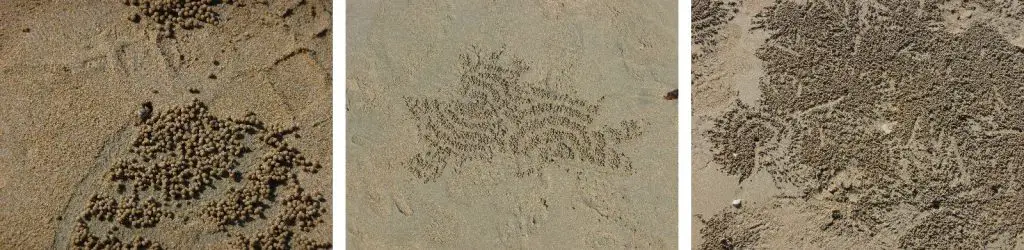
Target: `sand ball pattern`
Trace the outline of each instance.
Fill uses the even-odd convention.
[[[641,122],[629,119],[616,126],[595,126],[593,117],[599,110],[599,106],[575,97],[549,89],[532,86],[519,79],[529,68],[522,60],[505,58],[503,50],[486,54],[477,53],[462,55],[462,74],[457,98],[446,100],[406,97],[407,107],[417,122],[422,140],[428,143],[431,150],[418,154],[407,162],[408,169],[426,182],[438,179],[447,166],[473,160],[490,160],[497,154],[507,154],[525,156],[541,161],[576,160],[628,175],[634,172],[630,159],[614,147],[642,135]]]
[[[298,149],[290,145],[286,139],[298,131],[298,127],[288,127],[264,124],[251,113],[240,119],[230,118],[221,119],[210,114],[207,105],[195,99],[191,103],[159,112],[152,111],[151,105],[142,105],[152,113],[138,118],[136,135],[130,142],[127,156],[113,161],[103,181],[117,188],[108,193],[98,192],[91,197],[78,217],[71,236],[71,249],[105,249],[140,248],[161,249],[164,245],[142,233],[163,223],[181,223],[197,219],[210,223],[229,238],[229,243],[238,248],[283,249],[330,249],[330,243],[311,240],[302,234],[325,222],[322,217],[328,213],[327,201],[320,193],[302,190],[298,177],[299,173],[314,174],[322,167],[319,163],[306,159]],[[235,230],[255,220],[272,220],[271,224],[252,237],[234,234]],[[107,233],[91,231],[98,227],[111,229]],[[222,194],[214,196],[210,191],[225,188]],[[279,212],[267,213],[274,207],[280,207]],[[135,237],[130,241],[121,240],[128,237]]]

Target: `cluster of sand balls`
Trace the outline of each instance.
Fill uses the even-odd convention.
[[[708,219],[700,218],[705,226],[699,230],[704,239],[699,249],[750,249],[757,248],[756,244],[760,237],[756,229],[752,229],[744,227],[735,227],[740,224],[745,217],[752,217],[751,215],[728,211],[721,214],[717,214]]]
[[[310,231],[319,221],[320,216],[326,212],[326,207],[322,204],[327,200],[318,192],[308,194],[300,188],[296,188],[295,192],[285,196],[282,202],[284,208],[282,212],[281,221],[290,226],[295,226],[304,231]]]
[[[765,62],[759,105],[723,115],[708,136],[717,149],[715,159],[730,174],[743,176],[764,167],[766,144],[779,146],[788,163],[767,171],[778,182],[802,188],[807,199],[822,197],[854,207],[842,224],[829,230],[845,230],[838,226],[850,226],[876,233],[898,230],[899,248],[986,248],[992,241],[1024,235],[1023,219],[1017,214],[1024,152],[1020,131],[1024,128],[1020,89],[1024,87],[1024,54],[993,28],[980,24],[955,34],[932,28],[943,18],[936,2],[886,1],[885,11],[869,9],[840,12],[828,5],[784,2],[766,9],[759,24],[772,35],[756,56]],[[854,27],[835,20],[863,20]],[[894,214],[909,207],[915,214]],[[784,137],[784,142],[764,140],[774,137]],[[891,15],[919,11],[919,15]],[[848,7],[863,3],[844,1]],[[908,226],[906,218],[915,218]],[[854,45],[851,40],[864,41]]]
[[[294,233],[278,223],[277,223],[268,229],[257,233],[251,237],[241,236],[231,243],[235,247],[246,249],[291,249],[290,242]]]
[[[75,228],[73,234],[73,242],[72,249],[88,249],[92,250],[97,249],[108,249],[112,250],[129,249],[145,249],[160,250],[165,248],[160,243],[138,236],[134,237],[131,241],[125,242],[111,234],[107,234],[101,237],[91,234],[88,227],[83,223],[79,223]]]
[[[714,51],[714,47],[719,43],[719,33],[723,26],[734,18],[735,14],[738,10],[736,7],[737,3],[732,1],[726,2],[719,0],[697,0],[692,2],[691,30],[694,32],[691,35],[693,43],[700,48],[694,52],[692,56],[695,60],[699,59],[703,56]]]
[[[209,203],[203,210],[203,214],[221,226],[232,225],[240,225],[262,215],[274,193],[276,186],[288,185],[299,186],[298,178],[294,168],[301,167],[308,172],[314,172],[321,165],[306,159],[298,150],[284,142],[284,136],[295,131],[294,127],[285,129],[273,126],[267,131],[273,131],[260,136],[259,139],[274,149],[264,154],[261,158],[260,164],[256,165],[245,177],[249,181],[239,189],[230,188],[225,199]]]
[[[296,174],[291,170],[295,164],[294,154],[289,151],[279,151],[268,153],[262,156],[262,162],[246,177],[250,180],[263,186],[269,187],[287,183],[292,180],[296,180]]]
[[[101,221],[106,221],[115,222],[127,227],[136,228],[151,227],[156,225],[162,217],[172,217],[171,213],[166,212],[161,209],[162,204],[151,197],[140,203],[138,196],[131,196],[118,201],[110,197],[98,195],[94,195],[89,201],[87,205],[87,210],[83,212],[80,217],[82,221],[90,220],[94,218]]]
[[[173,36],[175,30],[178,28],[188,29],[199,28],[207,24],[212,24],[218,21],[219,15],[212,7],[222,1],[217,0],[124,0],[124,5],[134,6],[138,7],[141,14],[146,16],[159,25],[158,29],[161,36],[168,37]],[[136,17],[132,17],[133,21],[137,21]],[[229,4],[231,0],[226,0]]]
[[[324,197],[318,192],[308,193],[301,188],[294,167],[314,168],[319,167],[318,163],[308,161],[295,149],[283,141],[283,137],[295,129],[272,128],[269,133],[259,137],[262,141],[274,147],[275,151],[266,154],[261,157],[261,163],[246,175],[248,182],[240,190],[230,189],[226,199],[208,204],[203,210],[204,215],[222,227],[229,225],[240,225],[257,217],[263,217],[266,204],[271,202],[276,190],[285,185],[291,186],[294,191],[280,198],[282,207],[272,226],[252,237],[240,236],[234,242],[235,247],[250,249],[330,249],[330,243],[319,243],[295,236],[294,229],[309,231],[318,224],[324,222],[319,218],[327,212]]]
[[[270,227],[251,236],[240,236],[231,242],[231,246],[241,249],[331,249],[331,244],[321,242],[317,242],[303,237],[299,237],[282,222],[278,221]]]
[[[504,56],[504,49],[484,54],[480,50],[461,55],[462,69],[457,88],[462,96],[451,100],[407,97],[406,106],[418,125],[422,140],[428,143],[430,150],[416,155],[404,163],[410,171],[425,182],[433,181],[440,177],[446,167],[468,161],[489,160],[497,153],[527,156],[541,161],[570,160],[580,161],[627,175],[633,173],[632,161],[616,148],[616,144],[632,140],[642,135],[638,121],[623,121],[621,129],[606,125],[601,129],[593,129],[600,106],[578,97],[552,89],[535,86],[519,78],[531,68],[519,58]],[[533,174],[531,169],[521,175]]]
[[[295,236],[294,228],[304,231],[309,231],[316,225],[323,222],[320,217],[327,212],[323,196],[316,192],[310,194],[303,191],[298,179],[297,170],[314,173],[321,167],[319,163],[306,159],[297,148],[291,146],[285,141],[285,137],[297,131],[297,127],[266,126],[260,122],[251,120],[247,122],[252,126],[265,129],[255,138],[270,149],[259,158],[259,163],[247,172],[244,185],[238,189],[230,188],[223,199],[208,203],[202,209],[200,213],[223,229],[230,225],[240,226],[257,218],[265,217],[269,207],[276,195],[277,190],[284,186],[291,186],[295,191],[280,198],[282,208],[273,226],[251,238],[240,236],[235,243],[237,247],[249,249],[328,249],[330,245],[301,240]]]
[[[758,161],[759,148],[763,150],[767,147],[773,146],[770,142],[775,135],[771,129],[771,125],[766,123],[766,118],[745,104],[738,102],[736,108],[725,113],[717,123],[715,129],[708,131],[706,135],[713,146],[713,159],[721,165],[726,174],[738,176],[740,181],[744,180],[758,169],[754,168],[767,161]]]
[[[104,180],[116,185],[120,200],[99,193],[87,201],[86,210],[79,215],[74,244],[82,248],[103,249],[137,246],[159,248],[154,242],[141,240],[124,243],[112,231],[103,237],[91,234],[87,231],[92,223],[117,223],[111,227],[115,232],[119,225],[124,227],[123,233],[129,235],[137,229],[154,227],[159,223],[175,220],[175,213],[199,214],[226,232],[230,226],[242,226],[245,222],[268,217],[266,212],[279,205],[275,221],[281,228],[269,228],[266,235],[289,235],[279,245],[268,237],[256,238],[247,245],[273,249],[280,246],[316,248],[330,245],[302,240],[294,230],[308,231],[321,221],[319,217],[327,212],[324,198],[318,193],[311,194],[301,191],[298,172],[316,173],[321,167],[319,163],[305,158],[298,149],[288,144],[285,139],[298,131],[297,127],[269,126],[258,120],[251,112],[241,119],[229,118],[220,119],[210,114],[206,105],[195,99],[189,104],[172,108],[161,112],[154,112],[151,103],[146,102],[138,113],[137,134],[130,143],[127,156],[114,161]],[[218,197],[193,210],[179,211],[183,204],[188,205],[211,189],[226,188],[226,193]],[[287,185],[297,192],[277,198],[276,190]],[[245,157],[247,153],[263,152],[260,157]],[[190,216],[181,216],[182,220],[188,221]],[[241,169],[243,161],[247,166]]]
[[[151,188],[162,193],[166,200],[177,200],[195,197],[215,181],[230,177],[238,164],[237,158],[250,150],[240,144],[250,127],[232,122],[221,120],[209,114],[206,106],[196,100],[187,106],[177,107],[145,119],[139,127],[140,131],[129,150],[135,156],[115,162],[110,172],[110,180],[129,185],[136,191],[143,191]]]
[[[293,126],[289,127],[284,127],[272,125],[267,127],[268,132],[261,135],[257,138],[267,145],[276,149],[276,152],[264,155],[263,161],[267,163],[271,167],[300,167],[304,172],[311,173],[317,173],[322,167],[320,163],[306,159],[297,148],[292,147],[283,140],[288,135],[298,131],[298,127]]]
[[[235,225],[242,225],[244,222],[253,220],[264,213],[268,206],[263,200],[270,196],[269,189],[258,189],[247,186],[241,189],[229,188],[225,198],[208,204],[202,208],[201,213],[206,217],[215,222],[218,226]]]
[[[320,242],[297,236],[294,230],[296,228],[303,231],[310,231],[316,224],[324,222],[319,218],[328,210],[323,203],[327,202],[319,192],[307,193],[301,188],[295,187],[293,192],[283,197],[281,214],[276,218],[270,226],[253,235],[239,235],[231,242],[234,247],[245,249],[331,249],[331,243]]]

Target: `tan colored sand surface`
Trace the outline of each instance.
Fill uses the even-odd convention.
[[[676,248],[677,102],[661,98],[676,87],[676,5],[671,1],[636,2],[602,1],[354,1],[348,3],[347,65],[346,92],[348,96],[347,183],[348,247],[357,249],[390,248],[437,249],[544,248],[566,249],[589,248]]]
[[[205,105],[204,114],[217,119],[242,118],[250,112],[267,126],[298,127],[298,131],[284,140],[311,161],[322,163],[322,170],[314,174],[293,170],[305,193],[321,192],[326,207],[330,198],[330,110],[331,54],[330,1],[238,1],[209,5],[219,20],[200,28],[175,30],[173,37],[162,36],[157,21],[144,15],[134,23],[131,15],[141,13],[140,7],[126,5],[119,1],[0,1],[0,196],[0,248],[21,249],[66,248],[76,243],[78,219],[88,210],[94,195],[115,197],[123,209],[97,209],[125,214],[126,221],[143,223],[148,216],[126,214],[147,203],[148,196],[163,205],[160,211],[173,211],[175,216],[162,216],[155,227],[138,227],[96,218],[84,220],[93,235],[102,238],[109,234],[127,245],[135,236],[150,239],[170,249],[225,246],[241,236],[255,238],[258,232],[271,232],[272,221],[288,211],[282,203],[296,185],[276,184],[280,198],[265,201],[267,219],[256,218],[242,226],[229,225],[219,231],[214,215],[203,215],[203,207],[227,197],[224,188],[236,184],[229,178],[216,177],[196,198],[163,200],[164,195],[154,191],[131,191],[131,183],[111,180],[109,174],[118,159],[131,159],[132,142],[142,130],[136,123],[142,102],[151,102],[154,116],[185,117],[167,113],[196,101]],[[331,213],[328,205],[317,217],[317,226],[307,232],[291,225],[277,231],[293,232],[313,242],[329,243]],[[259,155],[244,154],[234,171],[246,177],[259,163]],[[194,136],[199,131],[172,130],[167,138]],[[128,185],[128,191],[116,192],[118,183]],[[140,202],[130,203],[131,194],[138,194]],[[246,138],[245,145],[261,145]],[[253,132],[248,138],[270,132]],[[315,205],[295,205],[301,209]],[[196,146],[209,141],[196,141]]]
[[[1024,54],[1020,41],[1024,6],[1015,1],[904,0],[826,1],[766,1],[694,0],[693,111],[694,198],[693,248],[710,249],[1021,249],[1024,229],[1019,212],[1021,181],[1021,115]],[[742,200],[740,207],[731,206],[735,199]]]

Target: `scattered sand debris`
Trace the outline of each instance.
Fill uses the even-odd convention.
[[[738,10],[739,5],[741,2],[737,0],[697,0],[692,2],[691,17],[691,44],[693,48],[691,55],[691,60],[694,66],[691,75],[692,79],[691,84],[697,85],[703,83],[708,79],[706,75],[718,68],[714,65],[717,52],[719,48],[725,41],[728,37],[720,34],[729,22],[733,20]]]
[[[757,52],[766,73],[759,84],[762,96],[756,104],[739,104],[717,120],[717,125],[706,134],[713,144],[714,161],[728,174],[740,176],[741,181],[757,171],[766,171],[777,184],[799,188],[803,199],[836,202],[852,208],[834,227],[850,227],[874,237],[890,237],[879,232],[897,232],[898,243],[880,238],[876,241],[893,248],[984,248],[1001,237],[1017,238],[1024,230],[1024,219],[1017,213],[1024,167],[1024,96],[1024,49],[1012,45],[991,26],[979,23],[957,34],[934,28],[943,23],[942,1],[893,0],[851,1],[780,1],[756,16],[755,26],[772,34]],[[710,229],[703,233],[705,244],[718,244],[727,233]],[[890,124],[887,131],[877,130],[877,124]]]
[[[704,235],[704,240],[700,247],[702,249],[751,249],[755,248],[760,236],[756,228],[749,228],[738,225],[745,215],[738,212],[727,211],[716,215],[707,220],[701,219],[705,225],[700,231],[701,235]]]
[[[577,160],[625,174],[630,174],[634,171],[630,159],[623,153],[615,149],[615,145],[634,139],[642,134],[641,123],[634,120],[623,121],[619,126],[604,126],[600,129],[592,128],[599,106],[561,92],[533,86],[519,79],[529,68],[522,60],[505,58],[503,50],[488,54],[474,53],[462,55],[462,75],[456,99],[440,100],[406,97],[407,105],[418,125],[422,140],[429,143],[431,151],[418,154],[407,163],[410,170],[426,182],[437,179],[448,165],[473,160],[489,160],[497,154],[507,154],[527,156],[540,161],[552,162],[558,159]],[[521,174],[530,174],[535,168]]]
[[[716,47],[722,38],[719,33],[723,25],[734,19],[737,8],[736,9],[737,2],[732,1],[712,0],[696,0],[692,2],[691,17],[691,35],[695,48],[691,59],[698,60],[706,55],[714,52]]]
[[[286,127],[264,124],[251,113],[240,119],[231,118],[221,119],[210,114],[207,106],[195,99],[191,104],[171,108],[155,114],[136,125],[137,135],[130,143],[127,156],[113,162],[103,181],[117,186],[116,190],[95,193],[88,201],[78,218],[72,240],[73,247],[82,249],[161,248],[160,239],[171,240],[168,236],[147,234],[145,230],[166,223],[184,223],[189,220],[202,219],[221,233],[229,235],[254,220],[272,220],[276,222],[252,241],[240,234],[231,241],[244,241],[243,246],[274,249],[297,248],[329,248],[329,243],[315,242],[299,236],[324,222],[322,216],[328,213],[327,201],[319,192],[302,190],[298,177],[300,173],[312,174],[321,168],[320,164],[306,159],[299,150],[285,141],[288,136],[298,132],[298,127]],[[91,232],[92,228],[111,228],[107,235],[97,235]],[[136,237],[130,242],[121,241],[127,237]]]

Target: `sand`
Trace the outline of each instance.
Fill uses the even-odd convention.
[[[632,3],[617,1],[352,1],[348,3],[346,102],[347,120],[347,247],[355,249],[411,248],[415,249],[576,248],[639,248],[672,249],[677,248],[677,114],[677,101],[662,98],[677,87],[676,5],[671,1]]]
[[[0,249],[61,249],[94,246],[160,246],[164,248],[240,248],[244,245],[307,247],[330,246],[331,106],[330,1],[237,1],[196,5],[191,11],[163,21],[148,15],[142,6],[131,6],[118,1],[0,1],[0,119],[0,227],[14,230],[0,230]],[[288,242],[268,242],[266,236],[293,235]],[[234,202],[239,196],[247,203]]]
[[[1010,1],[749,1],[698,1],[694,10],[694,78],[693,247],[702,249],[793,248],[852,249],[1021,248],[1024,230],[1019,211],[1021,184],[1021,109],[1024,56],[1021,40],[1022,5]],[[744,200],[740,208],[730,206],[734,199]]]

